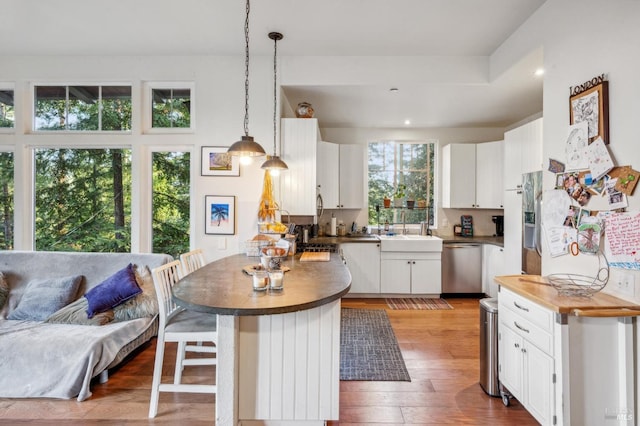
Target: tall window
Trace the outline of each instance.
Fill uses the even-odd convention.
[[[152,157],[153,169],[153,194],[152,198],[153,210],[153,252],[171,254],[175,259],[182,253],[189,251],[190,243],[189,233],[190,227],[190,152],[154,152]]]
[[[430,226],[435,223],[434,214],[435,161],[437,142],[426,142],[385,141],[369,143],[368,153],[369,211],[369,224],[374,225],[388,223],[397,223],[401,221],[401,210],[393,208],[383,209],[383,200],[385,196],[392,198],[398,188],[404,188],[405,197],[410,197],[417,201],[424,200],[428,206],[426,210],[417,208],[404,210],[406,223],[418,223],[429,219]]]
[[[35,86],[34,92],[35,102],[34,130],[41,131],[130,131],[132,114],[131,91],[131,86],[109,86],[87,85],[85,86]]]
[[[0,129],[13,129],[15,126],[14,89],[4,88],[0,87]]]
[[[13,153],[9,152],[0,152],[0,249],[5,250],[9,250],[13,249],[13,236],[14,228],[13,224],[14,208],[14,160]]]
[[[131,248],[131,157],[130,150],[118,149],[35,149],[36,166],[35,187],[35,246],[37,250],[104,252],[129,252]]]

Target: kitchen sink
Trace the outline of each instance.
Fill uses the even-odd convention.
[[[381,251],[399,251],[422,252],[442,252],[442,239],[434,236],[427,236],[412,234],[399,234],[397,235],[379,235],[378,237],[381,242]]]

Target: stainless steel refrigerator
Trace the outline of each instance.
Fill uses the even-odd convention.
[[[542,189],[542,171],[537,171],[523,174],[522,183],[522,273],[541,275],[541,225],[540,221],[541,217]]]

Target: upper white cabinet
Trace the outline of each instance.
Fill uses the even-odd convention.
[[[503,171],[503,141],[500,141],[476,144],[476,208],[484,208],[499,209],[503,208]]]
[[[281,122],[282,152],[282,159],[287,163],[289,170],[280,174],[280,192],[281,208],[287,211],[292,215],[316,215],[316,162],[318,135],[318,120],[311,118],[303,119],[283,118]]]
[[[329,209],[360,209],[365,207],[366,167],[365,147],[357,144],[337,144],[319,141],[317,147],[317,188],[323,199],[324,208]]]
[[[543,119],[540,118],[504,133],[504,189],[510,190],[519,188],[522,183],[522,174],[536,171],[543,170],[542,142],[543,140]]]
[[[497,141],[478,144],[450,144],[443,147],[442,159],[443,171],[443,208],[477,208],[502,209],[502,193],[503,141]]]

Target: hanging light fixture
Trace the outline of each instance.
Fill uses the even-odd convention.
[[[265,155],[265,151],[259,143],[255,142],[253,137],[249,135],[248,127],[249,117],[248,109],[249,87],[249,22],[250,4],[248,0],[246,2],[246,14],[244,30],[245,36],[245,105],[244,128],[244,136],[241,137],[241,140],[234,143],[229,147],[227,151],[230,155],[244,157],[257,157]]]
[[[268,157],[266,161],[262,164],[261,168],[269,171],[271,175],[277,176],[282,170],[288,170],[287,164],[276,155],[277,141],[277,65],[277,42],[283,38],[283,34],[276,32],[269,32],[268,37],[274,41],[274,98],[273,121],[273,155]]]

